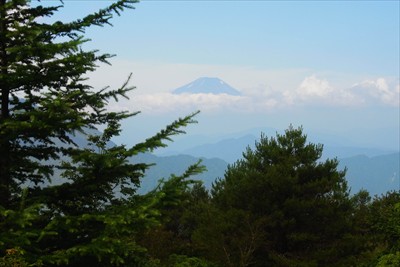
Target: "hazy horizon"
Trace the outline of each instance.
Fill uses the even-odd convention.
[[[112,66],[102,66],[94,73],[89,75],[91,84],[96,88],[120,86],[130,74],[134,73],[130,84],[137,87],[127,100],[109,104],[111,109],[119,110],[142,111],[138,116],[123,123],[123,134],[115,141],[131,145],[154,133],[173,120],[197,110],[203,111],[198,117],[199,124],[187,128],[188,135],[226,135],[254,128],[267,127],[282,130],[290,124],[304,127],[305,132],[328,134],[345,138],[357,145],[399,150],[400,120],[399,50],[400,50],[399,1],[319,2],[227,1],[144,1],[137,4],[135,10],[128,10],[113,20],[114,27],[90,29],[86,34],[93,40],[84,47],[117,55],[111,60]],[[173,90],[191,82],[200,77],[218,77],[241,92],[241,96],[217,95],[205,94],[200,96],[171,94]],[[106,5],[107,1],[66,1],[62,19],[72,19]]]

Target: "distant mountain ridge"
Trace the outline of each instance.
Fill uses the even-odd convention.
[[[324,143],[323,154],[321,160],[325,160],[328,158],[337,158],[339,161],[338,169],[342,170],[347,168],[346,179],[353,195],[362,189],[368,190],[372,196],[383,194],[391,190],[400,190],[400,153],[395,150],[388,150],[381,148],[365,147],[354,145],[352,146],[350,142],[337,142],[330,136],[321,136],[315,135],[310,138],[311,143]],[[196,158],[202,157],[212,159],[219,158],[230,164],[241,158],[247,146],[254,148],[255,141],[260,139],[256,135],[247,133],[243,135],[231,136],[217,140],[208,140],[204,138],[202,144],[197,143],[193,140],[189,139],[181,146],[176,146],[176,150],[167,152],[163,155],[183,154],[192,156]],[[274,129],[267,129],[268,136],[273,136]]]
[[[254,148],[255,142],[261,138],[251,134],[247,134],[240,137],[233,137],[224,139],[214,142],[208,142],[198,145],[196,145],[182,149],[178,149],[167,153],[161,153],[157,155],[164,156],[181,154],[190,155],[195,157],[214,158],[219,158],[229,163],[233,163],[237,160],[241,158],[247,147]],[[388,151],[376,148],[354,147],[336,144],[330,144],[326,145],[324,144],[322,159],[333,158],[346,158],[361,155],[372,157],[383,155],[395,152],[396,151]],[[312,142],[316,144],[320,142]]]
[[[199,78],[192,82],[183,86],[173,90],[173,94],[225,94],[235,96],[241,95],[240,91],[239,91],[231,86],[220,79],[215,77],[203,77]]]
[[[400,153],[392,153],[390,154],[371,157],[363,155],[344,158],[339,158],[339,164],[338,169],[341,170],[347,169],[346,178],[348,185],[351,190],[352,195],[363,189],[367,190],[371,196],[383,194],[388,191],[395,190],[400,190]],[[142,194],[147,192],[155,188],[161,178],[169,178],[171,174],[181,175],[189,165],[196,163],[200,158],[188,155],[162,156],[157,156],[150,154],[142,154],[130,160],[134,162],[154,163],[155,165],[149,168],[146,172],[143,178],[138,192]],[[215,179],[224,177],[225,172],[228,166],[227,162],[218,158],[212,158],[210,159],[202,158],[202,164],[206,166],[207,171],[191,178],[203,181],[206,188],[210,189]]]
[[[161,178],[169,178],[171,174],[181,175],[188,166],[197,162],[200,158],[204,161],[202,163],[207,169],[207,171],[192,178],[203,181],[206,188],[210,189],[213,182],[218,178],[223,178],[228,164],[234,162],[241,157],[247,146],[254,148],[255,141],[260,139],[251,134],[248,134],[237,138],[233,137],[221,140],[214,143],[208,143],[179,151],[180,155],[158,156],[148,153],[138,155],[131,159],[131,162],[155,163],[155,165],[149,168],[146,172],[143,178],[138,193],[145,193],[155,188]],[[336,157],[340,160],[338,168],[342,170],[347,168],[346,179],[352,194],[357,193],[360,189],[365,189],[372,195],[379,195],[391,190],[400,190],[400,152],[390,153],[377,149],[368,148],[337,146],[324,146],[324,152],[323,159]],[[84,147],[88,145],[85,136],[78,132],[73,138],[78,145]],[[57,170],[52,184],[59,184],[64,181],[59,177],[59,171]],[[102,133],[96,130],[89,130],[88,133],[97,135]],[[114,146],[115,144],[111,142],[107,146]]]
[[[196,157],[215,158],[219,158],[224,160],[229,163],[233,163],[237,160],[240,159],[248,146],[254,149],[254,145],[257,138],[252,135],[246,135],[238,138],[230,138],[219,141],[220,142],[206,144],[190,148],[183,151],[182,150],[182,154],[192,155]]]
[[[361,189],[365,189],[372,195],[379,195],[392,190],[400,190],[400,153],[391,153],[393,154],[382,155],[373,157],[369,157],[362,155],[339,159],[339,169],[347,168],[346,179],[351,190],[351,193],[356,193]]]

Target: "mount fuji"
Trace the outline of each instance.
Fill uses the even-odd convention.
[[[173,91],[173,94],[226,94],[230,95],[237,96],[241,95],[241,93],[220,79],[213,77],[203,77],[198,79],[188,84],[178,88]]]

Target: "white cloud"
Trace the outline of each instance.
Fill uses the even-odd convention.
[[[252,67],[225,65],[213,65],[166,63],[158,62],[134,62],[126,60],[111,60],[112,66],[103,65],[95,72],[89,75],[91,84],[97,88],[101,88],[109,85],[113,87],[120,86],[126,79],[129,73],[133,73],[131,84],[137,87],[135,95],[142,94],[165,93],[169,92],[200,77],[217,77],[223,80],[246,95],[258,94],[262,92],[267,94],[272,90],[284,91],[295,87],[310,71],[306,69],[288,69],[280,70],[260,69]]]
[[[241,96],[233,96],[225,94],[213,95],[215,94],[174,94],[167,92],[162,93],[140,94],[132,94],[130,100],[124,100],[110,104],[110,109],[117,110],[141,111],[147,114],[158,114],[180,112],[188,113],[198,110],[207,113],[231,112],[248,113],[259,113],[277,110],[282,110],[289,107],[302,106],[307,106],[354,107],[384,105],[399,106],[399,85],[393,88],[389,86],[385,79],[379,79],[375,81],[368,80],[349,88],[342,89],[332,86],[327,80],[318,78],[314,75],[305,78],[296,89],[283,91],[273,90],[269,88],[263,90],[262,88],[252,90]]]
[[[357,96],[348,90],[338,88],[332,85],[328,80],[318,78],[314,73],[313,75],[305,77],[298,87],[294,90],[289,90],[285,91],[282,95],[285,103],[289,105],[313,105],[336,106],[352,106],[360,104]]]
[[[298,94],[300,98],[306,99],[310,97],[325,97],[332,93],[334,89],[331,86],[327,80],[318,79],[315,75],[311,75],[313,76],[306,77],[300,85],[298,89],[297,90],[297,94]]]
[[[270,111],[280,107],[280,100],[272,97],[242,96],[233,96],[225,94],[221,94],[217,95],[213,94],[183,94],[161,93],[155,93],[153,94],[141,94],[132,96],[129,100],[123,100],[118,102],[114,102],[109,105],[109,110],[118,111],[127,110],[132,112],[136,111],[140,111],[147,114],[186,113],[193,112],[199,110],[203,113],[225,113],[229,112],[234,113],[254,113]]]
[[[140,95],[133,97],[132,102],[134,107],[144,112],[155,113],[162,113],[176,111],[183,111],[187,112],[199,110],[203,112],[233,111],[251,106],[248,98],[240,96],[232,96],[224,94],[219,95],[207,94],[181,94],[177,95],[169,93],[158,93],[154,94]]]
[[[389,83],[387,79],[383,78],[379,78],[375,80],[366,80],[349,87],[344,87],[333,86],[328,80],[319,78],[315,75],[312,75],[305,78],[295,90],[288,90],[282,93],[283,98],[288,105],[294,105],[298,104],[303,105],[314,105],[337,106],[347,106],[352,107],[386,105],[387,106],[399,106],[400,99],[399,84]]]
[[[399,85],[398,80],[394,83],[387,78],[370,79],[366,80],[359,77],[347,74],[333,73],[313,73],[305,69],[276,70],[260,69],[250,67],[234,66],[172,64],[149,62],[135,62],[117,60],[113,66],[104,66],[91,75],[91,81],[95,88],[101,88],[110,84],[112,88],[120,86],[132,71],[133,75],[131,83],[138,88],[129,94],[130,99],[111,104],[111,110],[121,110],[127,108],[131,111],[140,111],[148,113],[160,113],[180,111],[193,111],[199,109],[203,112],[225,112],[258,113],[284,109],[289,107],[302,106],[360,107],[382,105],[399,106]],[[203,76],[211,76],[220,78],[235,88],[242,92],[242,96],[216,95],[209,94],[177,95],[171,94],[172,90]]]
[[[358,93],[362,98],[363,96],[364,103],[369,104],[380,103],[385,105],[394,106],[400,106],[400,85],[397,81],[397,84],[392,82],[391,84],[384,78],[378,78],[375,80],[366,80],[360,83],[355,84],[352,88],[352,90]]]

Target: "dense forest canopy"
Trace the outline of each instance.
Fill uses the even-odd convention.
[[[134,88],[129,86],[130,76],[116,89],[93,89],[84,77],[96,69],[98,64],[107,63],[111,56],[95,50],[84,51],[83,46],[88,40],[84,38],[86,28],[111,24],[112,17],[134,7],[135,0],[110,1],[110,6],[75,21],[50,23],[43,19],[62,11],[63,1],[54,6],[46,6],[26,0],[0,0],[0,218],[0,266],[398,266],[400,261],[400,193],[394,191],[372,199],[366,190],[350,197],[343,171],[337,170],[338,162],[334,159],[320,161],[323,145],[308,143],[302,128],[289,127],[284,134],[273,137],[263,136],[253,149],[246,149],[243,159],[228,167],[224,176],[217,180],[209,193],[200,183],[189,177],[204,170],[200,162],[191,166],[180,176],[162,177],[158,186],[148,193],[139,196],[137,189],[149,164],[128,161],[134,156],[161,147],[176,134],[184,133],[183,128],[194,121],[197,112],[173,122],[158,133],[131,147],[123,145],[109,145],[110,140],[121,132],[120,121],[138,114],[126,111],[114,112],[106,109],[110,100],[123,97]],[[85,135],[87,146],[79,146],[73,138],[77,134]],[[62,183],[57,184],[50,183],[55,174]],[[101,134],[93,130],[100,126],[104,128]]]

